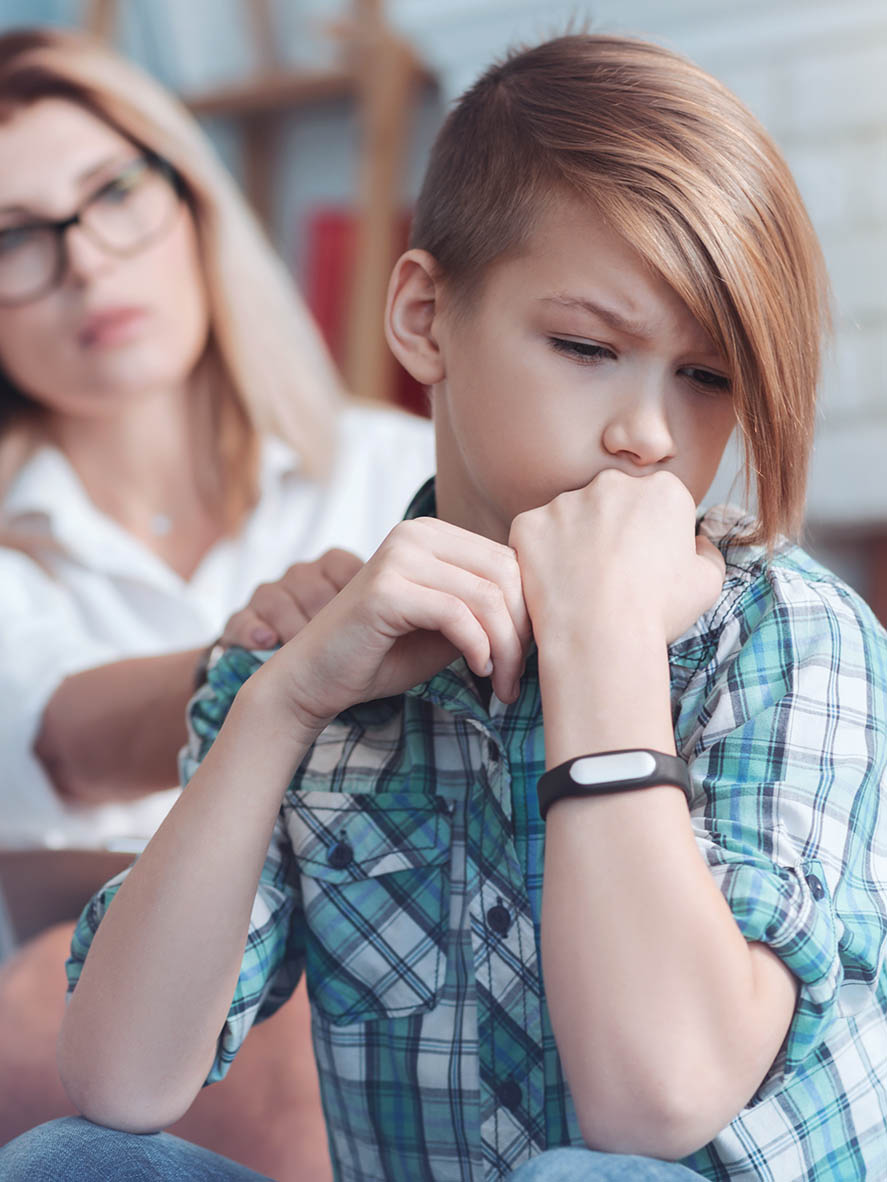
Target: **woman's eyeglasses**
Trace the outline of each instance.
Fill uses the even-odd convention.
[[[136,254],[163,236],[172,227],[183,193],[183,186],[177,173],[165,160],[147,153],[130,162],[86,200],[69,218],[56,221],[30,221],[0,228],[0,305],[13,306],[33,301],[48,293],[63,279],[67,266],[66,233],[75,224],[98,246],[111,254],[122,257]]]

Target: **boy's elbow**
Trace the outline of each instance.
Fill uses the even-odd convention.
[[[156,1132],[174,1123],[187,1112],[193,1097],[179,1103],[169,1097],[143,1095],[136,1089],[129,1090],[109,1087],[99,1080],[82,1078],[79,1074],[62,1073],[62,1080],[69,1099],[79,1113],[94,1124],[129,1133],[144,1134]]]
[[[184,1115],[200,1090],[183,1082],[167,1081],[167,1086],[151,1088],[140,1076],[127,1077],[118,1065],[107,1065],[103,1068],[96,1055],[82,1055],[66,1043],[64,1027],[57,1050],[57,1063],[60,1077],[68,1097],[78,1112],[93,1123],[121,1131],[140,1134],[153,1133],[174,1123]]]
[[[581,1134],[589,1148],[608,1153],[637,1154],[669,1161],[677,1161],[700,1149],[715,1137],[735,1115],[721,1091],[700,1075],[683,1089],[672,1082],[656,1090],[642,1086],[623,1089],[616,1093],[604,1088],[589,1103],[574,1097]]]

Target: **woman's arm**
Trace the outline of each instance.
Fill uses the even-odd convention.
[[[195,670],[202,648],[147,658],[134,658],[106,664],[66,677],[48,702],[34,749],[60,796],[86,805],[133,798],[177,784],[176,756],[185,740],[185,707],[194,689]],[[342,550],[330,550],[314,562],[292,565],[278,581],[259,586],[247,605],[229,619],[223,634],[222,643],[250,648],[269,648],[289,640],[346,584],[363,563],[357,556]]]
[[[185,740],[185,706],[194,689],[194,673],[202,648],[158,656],[121,660],[71,675],[62,682],[47,704],[33,748],[60,796],[71,802],[94,804],[130,799],[177,784],[176,756]]]

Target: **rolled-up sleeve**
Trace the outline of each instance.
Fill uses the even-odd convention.
[[[840,583],[777,566],[754,581],[735,601],[719,632],[716,652],[699,680],[702,691],[688,694],[685,707],[699,719],[684,748],[694,786],[691,814],[698,845],[745,938],[768,945],[796,976],[800,986],[795,1014],[776,1069],[787,1075],[818,1049],[834,1019],[874,1004],[887,952],[887,810],[883,810],[887,725],[887,643],[869,610]]]

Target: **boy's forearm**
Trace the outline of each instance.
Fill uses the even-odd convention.
[[[553,1023],[585,1137],[596,1148],[679,1157],[699,1147],[728,1122],[751,1096],[779,1049],[770,1014],[761,1010],[780,1000],[790,1014],[794,985],[780,977],[769,952],[746,943],[697,849],[681,789],[666,787],[560,802],[548,813],[542,919],[543,969]],[[589,752],[635,747],[674,751],[669,701],[669,675],[665,642],[613,624],[579,648],[540,645],[540,669],[548,766]]]
[[[274,682],[258,672],[241,690],[216,740],[200,768],[118,892],[96,934],[66,1014],[59,1046],[60,1069],[71,1098],[85,1115],[96,1122],[139,1132],[166,1126],[186,1111],[206,1077],[239,974],[253,900],[284,790],[314,736],[300,733],[279,708]]]

